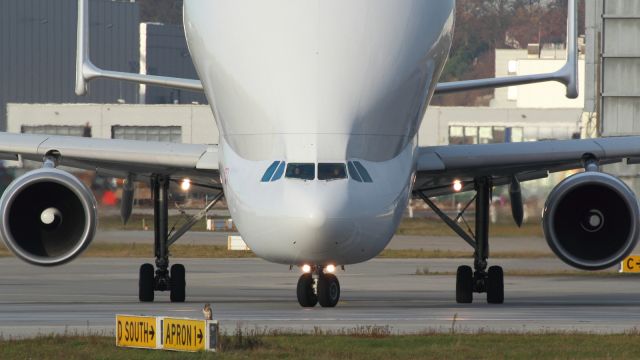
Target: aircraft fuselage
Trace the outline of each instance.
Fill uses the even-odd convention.
[[[394,234],[408,203],[414,178],[418,130],[451,46],[455,11],[455,0],[186,0],[184,4],[185,29],[191,54],[220,131],[221,178],[231,214],[243,238],[257,255],[271,261],[286,264],[344,265],[365,261],[380,253]]]

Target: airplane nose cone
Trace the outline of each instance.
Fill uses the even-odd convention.
[[[323,211],[319,210],[315,210],[310,212],[308,217],[307,219],[307,223],[311,228],[315,229],[319,229],[323,227],[325,225],[326,221],[326,215]]]

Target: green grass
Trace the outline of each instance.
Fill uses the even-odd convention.
[[[435,219],[413,218],[404,218],[396,232],[399,235],[414,235],[423,236],[427,235],[434,236],[459,236],[443,222]],[[519,228],[514,223],[499,223],[490,225],[490,237],[543,237],[543,233],[541,224],[535,222],[526,224]],[[473,228],[473,221],[468,224]],[[459,226],[466,228],[462,222]]]
[[[85,257],[116,258],[151,258],[153,253],[153,245],[136,243],[126,244],[93,243],[81,256]],[[170,255],[179,258],[256,258],[255,254],[251,251],[230,251],[224,246],[204,245],[176,244],[170,247]],[[398,259],[416,259],[467,258],[472,259],[472,251],[427,250],[419,249],[389,249],[382,252],[377,258]],[[492,254],[492,258],[539,258],[552,257],[551,253],[524,251],[522,252],[496,252]],[[4,244],[0,243],[0,257],[13,256]]]
[[[473,253],[471,250],[467,251],[440,250],[438,249],[432,250],[416,249],[385,249],[377,258],[406,259],[473,259]],[[506,251],[504,252],[494,252],[491,254],[491,258],[496,259],[503,259],[507,258],[512,259],[529,259],[552,258],[555,256],[550,252],[528,251]]]
[[[640,336],[636,331],[626,334],[604,335],[569,333],[534,333],[530,334],[510,333],[445,334],[427,333],[420,335],[391,335],[383,332],[371,334],[321,334],[313,335],[289,334],[258,336],[246,336],[240,341],[234,336],[226,336],[221,341],[226,349],[220,353],[180,353],[157,350],[146,350],[117,348],[112,337],[47,336],[26,340],[10,340],[0,341],[0,358],[4,360],[23,359],[219,359],[363,359],[369,360],[382,359],[501,359],[509,358],[528,359],[614,359],[637,358],[637,346]]]
[[[153,245],[149,244],[116,244],[94,243],[80,256],[85,257],[114,258],[149,258],[153,257]],[[170,251],[171,256],[182,258],[253,258],[256,256],[250,251],[229,251],[225,246],[197,245],[190,245],[178,244],[171,246]],[[2,244],[0,244],[0,257],[13,256],[11,252]]]
[[[395,234],[402,235],[433,236],[458,236],[449,227],[440,220],[421,218],[404,218]],[[119,216],[104,216],[100,217],[98,225],[99,230],[105,231],[112,230],[143,230],[145,224],[149,230],[153,228],[153,215],[133,214],[126,225],[123,225]],[[490,225],[490,236],[495,237],[543,237],[542,228],[540,224],[536,223],[525,224],[521,229],[511,223],[499,223]],[[176,224],[181,225],[187,217],[179,215],[174,215],[169,217],[169,224],[170,228]],[[206,219],[203,218],[195,224],[191,231],[206,231]],[[473,227],[473,221],[469,224]]]
[[[103,231],[116,230],[144,230],[146,226],[149,230],[153,230],[153,215],[133,214],[125,226],[119,216],[100,216],[98,223],[98,229]],[[184,221],[190,217],[182,215],[171,215],[169,218],[169,228],[170,228],[177,224],[176,228],[180,226]],[[206,231],[206,220],[204,217],[192,227],[191,231]]]
[[[505,276],[514,277],[564,277],[568,276],[585,277],[615,278],[626,277],[633,277],[637,278],[639,274],[635,273],[620,273],[615,269],[611,269],[596,271],[570,270],[545,270],[523,269],[512,269],[508,270],[505,270]],[[456,275],[456,271],[433,271],[427,266],[416,266],[415,275],[428,276],[451,276]]]

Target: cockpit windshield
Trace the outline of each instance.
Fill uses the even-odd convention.
[[[311,180],[315,180],[315,164],[311,163],[289,163],[286,170],[285,177],[292,179]]]
[[[346,167],[344,163],[318,163],[318,180],[326,180],[326,181],[330,180],[347,179]]]

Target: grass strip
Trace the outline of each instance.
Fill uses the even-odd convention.
[[[117,230],[153,230],[153,215],[149,214],[132,214],[127,224],[123,224],[120,216],[99,216],[98,229],[102,231]],[[174,226],[178,227],[186,221],[190,217],[185,215],[170,215],[168,220],[169,228]],[[206,231],[206,219],[204,217],[191,228],[191,231]]]
[[[417,218],[404,218],[401,222],[395,234],[402,235],[429,236],[459,236],[443,222],[437,219]],[[153,215],[137,214],[133,214],[127,224],[123,225],[120,216],[101,216],[98,223],[98,229],[102,231],[117,230],[141,230],[153,228]],[[542,227],[539,222],[525,224],[520,228],[511,223],[498,223],[490,225],[490,237],[543,237]],[[181,215],[173,215],[169,217],[169,227],[182,224],[188,217]],[[203,218],[194,225],[191,231],[206,231],[206,219]],[[216,219],[228,219],[225,217],[216,217]],[[473,220],[468,224],[473,227]]]
[[[511,269],[504,272],[505,276],[516,277],[561,277],[566,276],[585,277],[598,277],[605,278],[609,277],[614,278],[618,278],[622,276],[631,277],[638,277],[640,274],[634,273],[620,273],[616,270],[585,271],[581,270],[545,270],[523,269]],[[451,276],[456,275],[456,271],[432,271],[428,266],[418,266],[415,271],[415,275],[426,276]]]
[[[448,227],[444,222],[436,219],[416,218],[403,218],[396,232],[397,235],[410,235],[423,236],[427,235],[434,236],[458,236],[455,232]],[[544,236],[541,224],[538,222],[526,223],[519,229],[514,223],[501,223],[491,224],[489,228],[489,233],[490,237],[542,237]],[[470,220],[469,224],[473,230],[474,222]],[[464,228],[464,224],[460,225]]]
[[[117,258],[148,258],[153,257],[153,245],[135,243],[123,244],[93,243],[81,256],[88,257]],[[171,256],[182,258],[256,258],[255,254],[250,251],[230,251],[225,246],[207,245],[175,244],[170,249]],[[472,253],[463,251],[435,250],[409,249],[390,249],[382,252],[377,258],[394,259],[434,259],[453,258],[457,259],[472,258]],[[526,252],[497,252],[492,254],[492,258],[510,258],[533,259],[551,257],[551,253],[534,252],[528,251]],[[13,256],[9,250],[2,244],[0,244],[0,257]]]
[[[637,357],[637,345],[640,340],[640,335],[634,331],[626,334],[604,335],[573,333],[480,333],[474,334],[454,333],[450,334],[428,333],[420,335],[394,335],[381,333],[370,335],[339,335],[324,334],[316,335],[286,334],[261,336],[244,334],[240,339],[235,335],[222,337],[223,352],[217,353],[180,353],[156,350],[123,349],[115,346],[113,337],[89,336],[44,336],[33,339],[0,341],[0,358],[5,360],[22,359],[63,359],[67,360],[84,359],[348,359],[358,360],[393,359],[500,359],[507,358],[530,359],[558,359],[562,358],[587,359],[620,359]]]
[[[403,259],[401,258],[412,259],[473,259],[473,251],[464,251],[442,250],[436,249],[432,250],[416,249],[385,249],[377,258]],[[503,259],[507,258],[512,259],[529,259],[552,258],[555,256],[550,252],[526,251],[514,252],[495,252],[491,254],[491,258],[498,259]]]
[[[153,245],[149,244],[116,244],[94,243],[80,256],[84,257],[101,258],[153,258]],[[222,246],[177,244],[170,247],[170,252],[171,256],[182,258],[255,258],[255,254],[250,251],[231,251]],[[13,256],[11,252],[4,246],[0,246],[0,257]]]

